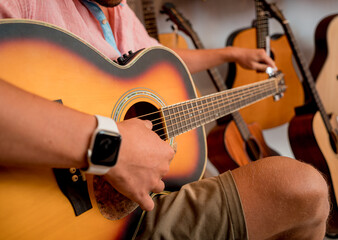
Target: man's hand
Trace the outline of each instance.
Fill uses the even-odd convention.
[[[276,68],[276,66],[274,62],[266,53],[264,49],[255,49],[241,48],[237,48],[233,47],[234,53],[234,61],[244,68],[247,69],[257,70],[258,71],[265,72],[266,68],[269,67]]]
[[[108,182],[118,191],[130,199],[138,203],[143,210],[149,211],[153,209],[154,204],[149,194],[151,192],[160,192],[164,190],[164,183],[162,180],[169,170],[169,164],[174,156],[174,151],[167,142],[163,141],[156,133],[152,131],[152,124],[149,120],[130,119],[117,124],[122,138],[122,142],[119,155],[118,162],[105,176]]]

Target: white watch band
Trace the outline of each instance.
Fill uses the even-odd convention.
[[[93,134],[88,151],[88,159],[89,167],[84,171],[87,173],[98,175],[103,175],[107,173],[110,169],[111,167],[93,164],[90,160],[90,158],[92,154],[92,150],[94,143],[96,134],[100,131],[103,130],[119,133],[119,131],[116,122],[112,119],[107,117],[96,115],[95,116],[97,120],[97,126]]]
[[[95,115],[95,116],[97,120],[97,125],[96,132],[97,132],[101,130],[109,130],[114,132],[119,133],[116,122],[113,119],[106,117],[98,115]]]

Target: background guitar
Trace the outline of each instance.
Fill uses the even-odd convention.
[[[290,46],[285,36],[281,34],[278,38],[270,40],[268,17],[265,10],[262,6],[262,0],[255,0],[256,18],[255,27],[236,31],[230,35],[227,41],[227,45],[248,48],[261,48],[266,50],[269,55],[274,59],[277,66],[285,75],[285,80],[288,87],[283,98],[277,102],[272,99],[266,99],[247,108],[240,110],[240,112],[246,122],[249,123],[256,122],[264,129],[272,128],[289,122],[294,115],[294,107],[301,106],[304,102],[304,95],[302,85],[293,66],[292,59],[292,54]],[[239,86],[258,81],[265,78],[267,74],[245,69],[235,63],[230,63],[228,73],[226,79],[226,83],[229,88]]]
[[[249,163],[260,158],[279,154],[272,149],[269,148],[264,139],[261,129],[257,123],[246,124],[239,112],[233,112],[231,115],[233,119],[232,121],[218,121],[218,125],[213,128],[208,134],[207,140],[208,148],[208,158],[217,169],[221,173]],[[164,3],[160,12],[167,14],[170,20],[174,22],[180,30],[189,36],[197,49],[205,49],[200,39],[190,23],[175,7],[172,3]],[[227,89],[217,68],[212,68],[207,70],[208,73],[213,83],[218,91],[222,91]]]
[[[338,204],[337,200],[338,192],[338,137],[337,118],[330,119],[327,113],[319,95],[316,89],[315,83],[311,74],[305,63],[288,22],[275,4],[269,4],[264,1],[264,6],[282,25],[287,37],[291,44],[294,56],[303,78],[303,83],[307,98],[304,106],[296,108],[296,114],[292,119],[289,125],[289,139],[295,157],[311,164],[323,173],[328,181],[332,205],[331,217],[329,216],[327,234],[338,236]],[[334,125],[330,122],[334,121]]]
[[[316,82],[316,88],[328,113],[338,113],[338,105],[337,101],[338,91],[338,26],[338,14],[334,14],[328,16],[321,20],[317,26],[315,33],[315,54],[313,60],[310,65],[310,70]]]
[[[278,94],[285,90],[282,73],[267,80],[237,89],[233,89],[198,98],[190,74],[174,52],[162,47],[155,47],[143,50],[127,57],[126,62],[121,66],[108,59],[88,44],[72,34],[55,26],[35,21],[9,19],[0,21],[0,78],[18,87],[47,99],[60,102],[66,106],[88,113],[110,117],[117,121],[137,117],[155,122],[153,130],[163,139],[178,146],[178,150],[171,162],[170,171],[164,179],[167,191],[176,190],[186,183],[199,180],[205,170],[206,157],[204,124],[215,120],[261,99]],[[62,194],[52,169],[0,167],[0,239],[130,239],[139,220],[133,213],[120,220],[108,220],[101,215],[95,200],[94,191],[95,181],[88,175],[88,194],[94,207],[75,217],[73,208],[67,198]],[[79,181],[73,181],[72,172],[64,168],[69,176],[69,188]],[[122,195],[115,192],[110,192],[112,200]],[[126,203],[131,201],[125,198]]]
[[[158,34],[158,29],[157,25],[155,12],[154,7],[154,0],[141,0],[142,4],[143,16],[144,24],[147,31],[150,36],[156,39],[162,44],[167,47],[172,48],[188,48],[188,45],[183,36],[180,35],[176,32],[175,31],[171,33],[164,33]]]

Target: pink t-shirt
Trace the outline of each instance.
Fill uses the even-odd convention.
[[[58,26],[69,31],[78,36],[92,45],[109,58],[116,59],[119,55],[111,45],[104,39],[103,32],[99,23],[86,7],[82,4],[80,0],[2,0],[0,3],[0,18],[18,18],[38,20],[50,23]],[[125,0],[123,0],[121,5],[109,9],[109,21],[116,43],[117,47],[122,54],[126,53],[130,50],[134,51],[156,45],[160,44],[148,35],[144,27],[131,9],[130,9]]]

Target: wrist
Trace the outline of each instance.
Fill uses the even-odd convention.
[[[223,54],[223,58],[224,62],[237,62],[238,58],[238,48],[236,47],[230,46],[226,46],[228,47],[224,48]]]
[[[121,136],[114,120],[110,118],[96,115],[97,125],[96,129],[93,131],[87,153],[87,157],[88,167],[82,170],[87,173],[99,175],[103,175],[107,173],[116,163],[118,158],[119,151],[121,143]]]

